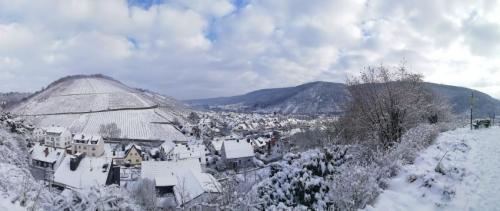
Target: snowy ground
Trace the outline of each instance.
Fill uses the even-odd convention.
[[[443,133],[438,138],[435,143],[426,150],[418,157],[413,165],[404,166],[400,174],[391,181],[388,188],[378,198],[374,205],[366,208],[365,210],[471,210],[500,210],[500,127],[496,127],[489,129],[484,129],[472,131],[467,128],[463,128]],[[435,169],[442,157],[440,171]]]
[[[21,206],[17,204],[13,204],[12,202],[7,199],[3,198],[0,195],[0,210],[11,211],[25,211],[28,209],[21,207]]]

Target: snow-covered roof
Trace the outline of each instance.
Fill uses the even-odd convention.
[[[64,155],[64,149],[55,148],[37,145],[34,145],[32,149],[30,154],[32,159],[36,160],[50,163],[54,163],[61,159]],[[45,151],[49,152],[46,155]]]
[[[239,158],[246,157],[250,157],[254,156],[254,150],[251,144],[246,141],[242,140],[236,141],[224,141],[223,146],[226,158],[226,159]]]
[[[58,127],[54,126],[52,127],[46,127],[42,129],[48,134],[52,134],[59,135],[66,131],[67,131],[67,129],[63,127]]]
[[[175,145],[172,141],[164,141],[160,146],[162,149],[163,147],[164,152],[167,154],[169,153],[174,149]]]
[[[80,143],[83,142],[87,144],[90,144],[95,141],[96,142],[102,141],[102,137],[99,135],[87,134],[79,133],[75,135],[72,139]]]
[[[222,145],[224,141],[220,140],[215,140],[211,141],[211,142],[216,151],[220,151],[222,147]]]
[[[72,156],[67,156],[56,171],[54,175],[54,182],[66,185],[73,188],[80,189],[88,187],[105,185],[110,167],[111,159],[103,157],[86,157],[82,159],[79,165],[75,171],[71,171],[70,166],[70,157]],[[108,164],[107,168],[103,170],[103,165]]]
[[[141,152],[142,154],[142,147],[134,143],[132,143],[128,144],[125,148],[125,156],[127,155],[132,148],[132,147],[136,148],[136,149],[140,155]]]
[[[258,137],[257,139],[253,139],[252,142],[254,145],[260,148],[260,147],[264,147],[269,140],[269,139],[262,137]]]
[[[176,155],[178,159],[194,158],[198,158],[203,157],[207,153],[205,145],[201,144],[185,145],[181,144],[177,144],[174,148],[171,154]]]
[[[142,164],[141,173],[141,177],[151,179],[155,181],[157,186],[174,186],[174,193],[177,201],[179,202],[183,201],[186,202],[191,200],[206,192],[218,192],[220,189],[220,185],[212,175],[202,172],[201,165],[197,159],[184,159],[186,160],[170,161],[144,161]],[[183,200],[181,194],[180,193],[184,192],[185,196]]]

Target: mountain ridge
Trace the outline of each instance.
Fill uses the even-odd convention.
[[[284,87],[280,88],[256,90],[245,94],[227,97],[188,100],[182,101],[193,108],[203,109],[245,112],[255,112],[270,113],[275,112],[285,114],[338,114],[343,112],[342,107],[348,99],[348,92],[345,84],[322,81],[316,81],[292,87]],[[449,101],[455,114],[462,114],[467,112],[469,107],[470,93],[474,91],[476,98],[476,107],[475,111],[478,116],[490,116],[500,111],[500,101],[482,92],[465,87],[455,86],[425,82],[425,86],[432,90]]]

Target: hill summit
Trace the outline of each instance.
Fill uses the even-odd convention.
[[[15,114],[24,116],[34,124],[41,127],[58,126],[68,127],[73,133],[84,133],[97,134],[101,125],[116,123],[121,131],[120,137],[115,138],[150,139],[183,139],[183,135],[170,124],[175,119],[182,119],[187,110],[179,103],[173,99],[148,91],[132,88],[110,77],[102,75],[77,75],[62,78],[52,83],[42,90],[31,96],[26,100],[12,107],[10,111]]]

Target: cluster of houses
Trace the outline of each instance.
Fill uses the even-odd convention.
[[[167,140],[157,145],[138,144],[134,142],[122,143],[109,143],[99,135],[78,133],[74,135],[64,127],[48,127],[34,129],[34,139],[30,147],[30,158],[32,169],[41,172],[39,178],[46,181],[52,186],[61,189],[83,189],[92,186],[101,186],[114,184],[123,185],[127,182],[139,179],[149,179],[154,180],[158,197],[173,198],[177,205],[185,204],[195,199],[202,198],[206,194],[215,194],[221,190],[219,181],[211,174],[207,173],[206,169],[216,164],[218,170],[231,169],[237,170],[254,166],[255,151],[273,142],[273,138],[239,139],[229,137],[202,143],[196,142],[179,142]],[[138,178],[131,177],[124,172],[136,172]]]

